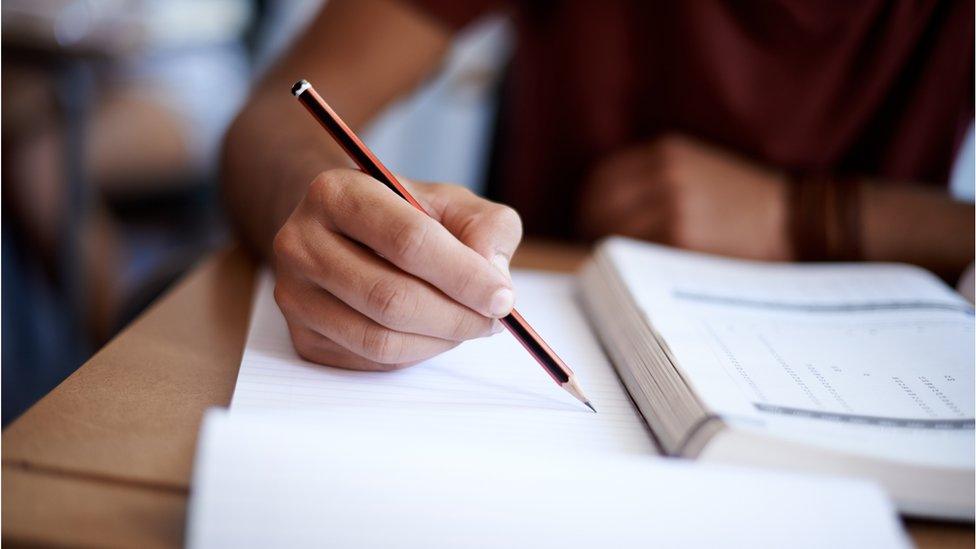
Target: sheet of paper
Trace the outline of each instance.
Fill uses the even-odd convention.
[[[231,407],[233,411],[288,409],[333,416],[344,413],[373,418],[384,430],[395,431],[406,426],[422,425],[443,435],[578,451],[657,453],[650,433],[589,329],[573,297],[572,277],[563,275],[515,271],[518,309],[574,371],[600,413],[594,414],[556,385],[507,331],[489,338],[470,341],[451,351],[422,364],[395,372],[357,372],[304,362],[295,354],[282,315],[273,299],[273,280],[267,272],[260,277],[255,296],[250,330]]]
[[[974,327],[972,306],[929,273],[907,265],[789,265],[727,260],[617,239],[609,248],[620,273],[655,329],[662,334],[676,360],[705,402],[720,415],[756,420],[787,437],[843,446],[850,450],[937,464],[971,467],[974,424]]]
[[[205,421],[195,469],[187,541],[188,547],[530,547],[534,548],[655,547],[906,547],[907,541],[891,506],[875,486],[857,482],[706,466],[630,454],[586,456],[528,451],[520,447],[480,443],[460,444],[455,440],[418,434],[408,427],[405,431],[364,428],[362,420],[318,421],[294,412],[212,412]]]

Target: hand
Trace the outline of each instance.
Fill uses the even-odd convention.
[[[274,238],[276,273],[275,298],[285,317],[296,351],[305,359],[324,364],[361,370],[389,370],[419,362],[456,346],[459,342],[501,330],[497,319],[510,313],[515,299],[507,265],[521,238],[521,222],[515,210],[478,197],[462,187],[404,182],[434,218],[419,212],[376,180],[358,171],[337,168],[320,174],[310,185],[307,194]]]
[[[582,196],[580,216],[582,230],[590,237],[619,234],[660,242],[687,249],[746,258],[787,261],[792,255],[787,232],[787,200],[785,180],[780,174],[718,149],[688,138],[670,136],[620,152],[603,161],[591,175]]]

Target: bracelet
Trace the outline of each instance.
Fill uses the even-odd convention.
[[[789,232],[796,260],[811,261],[836,260],[855,261],[861,259],[860,210],[860,186],[856,180],[832,178],[815,175],[793,176],[790,182],[790,213]]]
[[[839,260],[848,261],[858,261],[863,259],[861,246],[862,242],[860,213],[861,213],[861,182],[853,178],[844,180],[837,180],[834,185],[836,200],[835,220],[839,228],[839,238],[834,249],[833,257]]]

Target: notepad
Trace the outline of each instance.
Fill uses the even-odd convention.
[[[532,446],[442,436],[417,423],[376,423],[374,417],[351,414],[312,416],[296,411],[212,411],[205,421],[195,467],[187,542],[188,548],[229,547],[445,547],[592,548],[669,547],[772,547],[815,548],[908,547],[893,509],[879,489],[866,483],[705,465],[629,453],[605,454],[555,452]]]
[[[266,272],[258,279],[248,339],[231,405],[232,412],[287,409],[319,414],[350,413],[372,417],[392,431],[399,424],[422,424],[447,436],[461,436],[516,445],[527,444],[553,449],[656,455],[653,439],[622,384],[589,329],[573,296],[573,278],[565,275],[515,271],[519,310],[574,369],[587,392],[600,409],[594,414],[553,383],[551,379],[507,332],[471,341],[417,366],[393,372],[361,372],[309,363],[298,357],[291,343],[285,322],[273,298],[273,278]]]

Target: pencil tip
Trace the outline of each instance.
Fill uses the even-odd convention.
[[[596,413],[596,410],[593,406],[588,398],[582,391],[577,381],[574,376],[570,376],[569,380],[561,384],[561,387],[572,395],[579,401]]]

